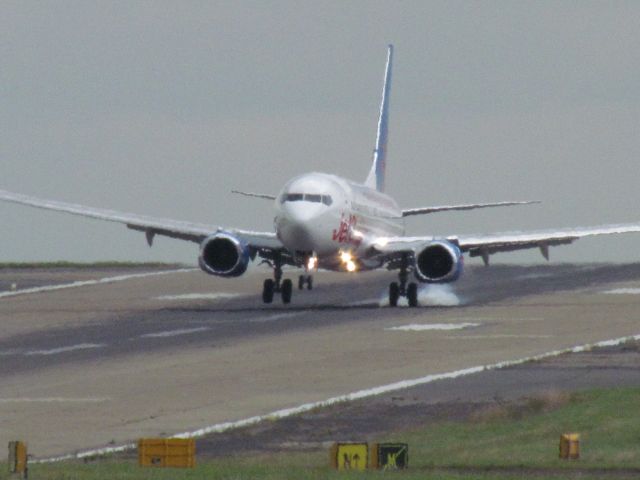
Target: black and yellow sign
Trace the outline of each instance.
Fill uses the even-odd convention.
[[[559,459],[579,459],[580,455],[580,438],[579,434],[572,433],[570,434],[564,434],[560,436],[559,455]]]
[[[368,445],[365,443],[336,443],[331,450],[331,462],[333,467],[339,470],[358,470],[363,471],[367,469],[368,463]]]
[[[8,458],[9,462],[9,471],[19,477],[17,478],[27,478],[27,473],[28,469],[27,462],[28,458],[27,453],[27,447],[25,443],[20,441],[11,441],[9,444],[9,454]]]
[[[167,439],[161,438],[150,438],[148,439],[140,439],[138,443],[138,449],[139,465],[147,467],[179,467],[186,468],[195,466],[195,439],[181,439],[171,438]]]
[[[382,444],[376,444],[372,445],[372,463],[371,467],[374,469],[391,470],[396,470],[408,468],[408,445],[404,443],[384,443]]]

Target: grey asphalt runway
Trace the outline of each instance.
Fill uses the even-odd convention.
[[[395,276],[385,272],[356,276],[319,274],[313,291],[295,292],[292,305],[262,305],[258,292],[266,272],[232,280],[209,277],[198,271],[153,272],[131,269],[85,271],[0,270],[0,286],[23,288],[89,282],[60,290],[0,293],[0,442],[25,438],[33,454],[40,458],[130,442],[142,436],[166,435],[245,418],[403,380],[522,358],[572,346],[640,333],[640,298],[633,289],[619,294],[603,293],[611,289],[640,287],[640,264],[624,265],[564,265],[472,267],[452,289],[435,288],[421,297],[429,302],[456,305],[447,307],[432,305],[416,309],[383,307],[386,287]]]

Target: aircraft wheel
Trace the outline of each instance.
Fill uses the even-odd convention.
[[[417,307],[418,305],[418,288],[417,284],[412,282],[408,285],[407,294],[408,303],[410,307]]]
[[[273,302],[273,300],[275,283],[273,279],[266,279],[263,284],[263,289],[262,296],[263,302],[268,304]]]
[[[399,296],[399,286],[397,282],[392,282],[389,286],[389,305],[392,307],[396,307],[398,302]]]
[[[305,277],[304,275],[300,275],[298,279],[298,288],[299,290],[303,290],[304,289],[305,281]]]
[[[284,304],[286,304],[290,303],[292,296],[292,292],[293,288],[292,281],[289,279],[285,279],[282,283],[281,290],[282,300]]]
[[[312,290],[313,288],[313,276],[311,275],[309,275],[307,281],[307,288],[308,290]]]

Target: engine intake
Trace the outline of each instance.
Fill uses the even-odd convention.
[[[246,245],[240,240],[228,233],[218,233],[207,238],[201,243],[199,261],[200,268],[208,274],[225,277],[236,277],[242,275],[247,269],[250,258],[250,252]]]
[[[456,281],[462,272],[463,266],[463,258],[460,249],[455,245],[446,241],[435,241],[430,243],[415,255],[415,277],[422,282],[437,283],[444,283]]]

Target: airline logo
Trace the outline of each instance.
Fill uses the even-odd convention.
[[[340,223],[338,228],[333,230],[332,239],[334,241],[343,244],[352,244],[357,246],[361,243],[361,239],[352,235],[357,223],[357,217],[354,215],[349,215],[347,216],[343,213],[341,217]]]

